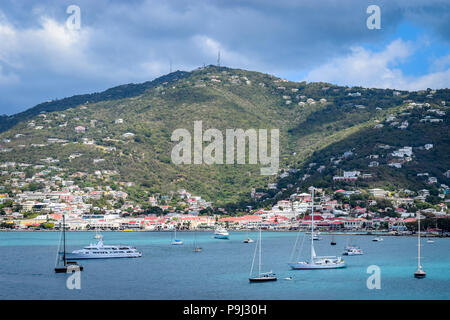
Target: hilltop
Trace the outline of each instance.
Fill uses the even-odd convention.
[[[145,202],[145,193],[167,193],[183,187],[219,205],[249,199],[252,188],[267,194],[266,199],[308,183],[317,183],[321,186],[338,183],[332,179],[343,171],[359,171],[373,176],[363,181],[366,186],[392,185],[420,189],[429,182],[417,177],[417,173],[426,173],[444,183],[449,180],[443,175],[449,168],[448,108],[450,89],[412,92],[354,87],[342,87],[326,83],[290,82],[268,74],[224,67],[209,66],[188,72],[178,71],[149,82],[119,86],[100,93],[81,95],[41,104],[24,112],[0,119],[0,163],[11,162],[67,168],[67,175],[80,172],[114,171],[118,173],[109,181],[101,179],[84,183],[90,185],[131,181],[137,184],[128,192],[136,199]],[[204,129],[216,128],[222,131],[233,128],[280,129],[280,175],[267,177],[259,174],[259,165],[173,165],[170,156],[173,145],[170,138],[174,129],[183,128],[191,131],[196,120],[202,120]],[[413,155],[410,160],[402,162],[402,169],[388,165],[399,158],[388,154],[406,146],[412,146]],[[368,167],[369,163],[376,160],[374,155],[378,155],[378,166]],[[432,150],[425,150],[425,144],[433,144]],[[33,176],[33,167],[28,167],[28,175]],[[379,145],[388,145],[389,149],[379,149]]]

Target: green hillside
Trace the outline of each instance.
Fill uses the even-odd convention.
[[[68,174],[80,171],[93,173],[97,170],[116,170],[118,174],[111,183],[134,181],[137,196],[141,190],[166,193],[184,188],[218,204],[248,199],[252,188],[266,189],[268,182],[279,182],[279,188],[284,184],[298,185],[298,179],[312,170],[308,164],[312,162],[327,165],[323,175],[311,177],[328,184],[327,177],[332,177],[338,169],[367,168],[366,156],[373,153],[376,143],[383,143],[398,147],[434,144],[434,148],[426,152],[417,150],[413,161],[401,169],[380,166],[373,169],[376,177],[370,183],[377,184],[390,183],[408,186],[412,183],[409,178],[414,170],[425,170],[441,178],[442,172],[448,170],[448,116],[433,116],[445,120],[439,123],[421,123],[420,118],[430,109],[447,110],[441,101],[449,101],[450,90],[439,90],[433,94],[429,92],[398,92],[388,90],[341,87],[325,83],[290,82],[266,74],[222,67],[211,66],[188,72],[176,72],[143,84],[121,86],[97,94],[77,96],[39,105],[13,117],[4,117],[0,124],[0,162],[12,162],[32,164],[44,164],[56,159],[55,166],[68,169]],[[170,140],[172,132],[179,128],[188,129],[192,134],[194,121],[203,120],[203,129],[216,128],[222,131],[235,128],[280,129],[280,173],[288,167],[301,169],[296,174],[280,180],[278,176],[260,176],[259,165],[173,165],[170,157],[173,144]],[[381,129],[372,129],[378,122],[382,123],[391,114],[399,114],[408,105],[407,100],[423,103],[430,103],[429,107],[409,109],[412,114],[401,116],[410,121],[409,128],[402,130],[387,125]],[[343,168],[329,166],[330,159],[350,150],[358,155],[342,164]],[[75,132],[77,126],[85,126],[86,132]]]

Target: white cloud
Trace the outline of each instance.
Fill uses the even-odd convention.
[[[401,69],[395,67],[400,63],[405,61],[413,54],[420,43],[405,42],[401,40],[395,40],[388,45],[380,52],[376,52],[360,47],[353,47],[350,54],[343,57],[339,57],[308,72],[305,80],[310,81],[323,81],[341,85],[356,86],[360,86],[372,88],[392,88],[406,90],[419,90],[429,88],[444,88],[449,87],[450,81],[450,69],[437,71],[418,77],[404,75]],[[440,63],[441,68],[444,63]]]

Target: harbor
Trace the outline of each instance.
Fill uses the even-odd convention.
[[[311,235],[301,232],[263,232],[263,249],[262,270],[271,270],[278,276],[278,281],[259,284],[249,284],[248,277],[258,235],[256,230],[247,233],[256,243],[242,243],[247,237],[246,231],[229,231],[229,240],[215,239],[212,232],[177,232],[177,237],[185,243],[181,246],[171,246],[172,233],[166,232],[109,232],[104,234],[105,244],[125,243],[136,247],[143,255],[138,259],[105,259],[83,260],[84,270],[81,275],[81,290],[70,290],[66,288],[67,275],[54,273],[53,266],[59,234],[54,232],[0,232],[0,258],[3,262],[0,266],[1,299],[191,299],[388,299],[449,299],[450,275],[448,271],[450,242],[448,238],[436,239],[434,243],[422,242],[422,264],[427,273],[427,278],[418,280],[412,275],[417,269],[417,237],[386,237],[383,242],[373,242],[372,237],[353,235],[351,240],[364,250],[363,256],[344,257],[347,268],[328,270],[291,270],[288,265],[291,252],[297,236],[305,238],[305,244]],[[330,246],[331,235],[321,234],[321,240],[314,243],[316,251],[323,255],[341,255],[350,235],[335,235],[336,246]],[[95,232],[67,232],[68,253],[81,248],[94,241]],[[379,266],[381,271],[381,289],[368,290],[366,283],[368,277],[367,268],[372,265]],[[193,253],[194,239],[203,249],[201,253]],[[309,255],[309,249],[305,245],[302,254],[305,258]]]

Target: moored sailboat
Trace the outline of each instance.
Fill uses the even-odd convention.
[[[417,213],[418,217],[418,268],[414,275],[415,278],[424,278],[426,277],[426,273],[423,269],[421,265],[421,239],[420,220],[420,213]]]
[[[193,252],[202,252],[202,248],[198,246],[198,244],[196,240],[196,232],[194,232],[194,247]]]
[[[176,234],[177,229],[175,226],[174,233],[174,237],[171,243],[173,245],[183,245],[183,241],[179,239],[177,239],[177,235]]]
[[[248,230],[247,231],[247,236],[245,240],[243,240],[243,243],[252,243],[255,241],[249,237]]]
[[[229,239],[229,232],[224,228],[220,226],[218,227],[217,227],[214,233],[214,238],[219,239]]]
[[[76,261],[71,261],[67,258],[66,249],[66,245],[65,224],[65,215],[63,215],[63,221],[62,225],[63,231],[62,230],[63,244],[63,252],[60,251],[61,241],[60,242],[58,248],[57,259],[54,271],[57,273],[70,273],[73,271],[82,271],[83,267],[75,262]],[[62,261],[63,265],[60,265]]]
[[[311,246],[310,261],[299,261],[287,263],[291,268],[295,270],[318,269],[331,269],[342,268],[346,267],[345,263],[342,257],[332,256],[317,256],[314,247],[314,237],[310,237],[311,242]],[[312,187],[312,210],[311,231],[311,235],[314,235],[314,187]]]

